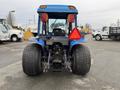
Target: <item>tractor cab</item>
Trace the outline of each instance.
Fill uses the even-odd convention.
[[[89,72],[91,63],[91,60],[90,53],[87,47],[81,44],[81,43],[85,42],[85,40],[83,36],[77,28],[77,17],[78,11],[76,8],[76,7],[69,5],[41,5],[38,9],[38,32],[37,36],[35,40],[35,43],[28,45],[25,49],[23,53],[23,70],[27,75],[32,76],[38,75],[43,72],[54,71],[61,71],[65,70],[75,73],[73,74],[84,75]]]
[[[38,10],[38,12],[37,10],[39,16],[38,23],[38,33],[39,39],[42,39],[43,41],[43,38],[47,40],[44,41],[49,42],[46,44],[49,44],[50,41],[52,45],[55,41],[56,43],[56,37],[58,42],[60,38],[62,44],[66,44],[68,45],[70,38],[71,40],[71,36],[75,38],[72,38],[72,40],[77,40],[75,39],[79,40],[78,39],[80,40],[80,33],[76,27],[77,27],[77,16],[78,12],[76,8],[77,7],[72,6],[62,5],[41,5]],[[70,35],[73,29],[75,29],[76,30],[78,35],[76,36],[74,32],[72,35]],[[68,43],[62,43],[62,41],[64,41],[68,42]],[[52,43],[53,39],[55,39],[54,42],[53,41]],[[78,43],[80,43],[79,41]],[[62,39],[64,40],[61,40]]]
[[[58,28],[64,29],[64,32],[65,30],[68,35],[70,33],[70,29],[75,28],[76,25],[77,27],[77,16],[78,12],[76,8],[73,6],[56,5],[55,5],[41,5],[39,9],[38,10],[39,17],[38,26],[38,34],[43,34],[44,31],[44,34],[49,34],[47,33],[53,31],[53,29]]]

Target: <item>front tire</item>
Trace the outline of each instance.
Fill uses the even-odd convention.
[[[72,72],[75,74],[81,75],[85,75],[89,72],[91,65],[91,57],[89,49],[85,46],[81,45],[79,45],[75,47],[73,53],[72,67]]]
[[[39,45],[35,44],[31,44],[27,46],[24,50],[22,60],[22,64],[24,73],[28,75],[29,76],[34,76],[38,75],[43,72],[42,68],[41,55],[41,47]]]
[[[0,41],[0,45],[1,44],[4,42]]]
[[[101,41],[102,39],[101,35],[96,35],[95,38],[96,41]]]
[[[15,42],[19,41],[19,38],[15,35],[13,35],[11,38],[12,43],[13,42]]]

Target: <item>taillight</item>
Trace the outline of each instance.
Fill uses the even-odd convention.
[[[74,28],[70,34],[69,36],[69,40],[79,40],[81,37],[81,35],[78,29],[76,28]]]
[[[73,14],[69,14],[68,17],[68,21],[69,23],[73,23],[75,19],[75,15]]]
[[[41,18],[42,22],[47,22],[48,20],[48,14],[46,13],[42,13]]]

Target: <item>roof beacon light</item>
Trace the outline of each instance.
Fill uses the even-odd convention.
[[[69,7],[68,5],[69,9],[73,10],[76,9],[75,7],[70,5]]]
[[[78,29],[76,28],[74,28],[70,34],[69,36],[69,40],[79,40],[81,37],[81,35]]]
[[[41,5],[40,8],[43,9],[47,8],[47,5]]]

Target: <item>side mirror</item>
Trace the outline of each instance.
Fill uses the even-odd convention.
[[[42,22],[47,22],[48,20],[48,14],[47,13],[43,13],[42,12],[41,17]]]

